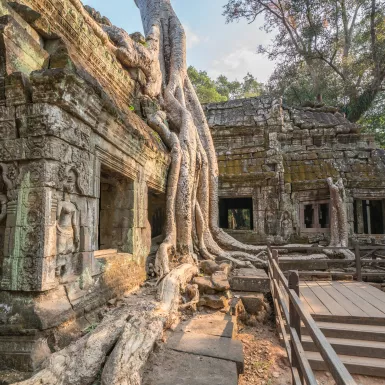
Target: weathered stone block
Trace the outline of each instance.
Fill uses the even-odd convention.
[[[21,72],[28,74],[34,71],[47,67],[49,55],[23,27],[10,15],[0,16],[0,33],[1,43],[6,62],[6,73],[9,74],[13,72]]]
[[[238,269],[233,272],[233,275],[230,280],[231,289],[236,291],[257,292],[262,293],[266,293],[270,291],[270,281],[265,271],[260,269],[242,268],[243,269]]]

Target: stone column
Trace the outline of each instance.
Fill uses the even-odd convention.
[[[16,291],[46,291],[55,287],[59,284],[55,278],[56,258],[56,227],[55,223],[57,202],[53,189],[46,187],[35,188],[28,186],[27,181],[31,173],[26,173],[24,183],[18,191],[17,201],[10,202],[8,206],[6,236],[4,251],[3,274],[1,289]]]
[[[133,254],[138,257],[141,258],[147,257],[151,247],[151,227],[150,223],[148,219],[148,187],[145,179],[143,174],[141,173],[138,178],[134,183],[135,209],[135,214],[134,241],[134,245]]]

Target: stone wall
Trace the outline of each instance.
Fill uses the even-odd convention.
[[[385,152],[377,147],[372,136],[360,133],[359,127],[349,122],[335,108],[325,107],[290,108],[283,105],[280,100],[272,100],[267,97],[262,97],[205,105],[205,112],[211,129],[218,158],[220,177],[219,195],[224,198],[253,197],[254,231],[229,231],[236,237],[249,243],[319,242],[327,244],[330,237],[330,228],[304,228],[304,206],[329,204],[330,196],[326,178],[343,178],[346,195],[345,199],[351,239],[358,239],[364,242],[385,242],[385,234],[363,234],[362,217],[359,207],[355,218],[354,204],[359,206],[364,200],[385,200]],[[357,221],[362,223],[357,228]],[[385,201],[382,205],[385,211]]]
[[[151,229],[148,210],[149,189],[160,195],[165,192],[169,160],[169,153],[159,138],[145,123],[145,110],[157,108],[155,102],[144,98],[142,93],[143,75],[139,69],[123,67],[115,55],[113,43],[109,43],[78,0],[30,0],[11,2],[0,0],[0,294],[0,369],[8,367],[31,371],[37,365],[35,352],[47,343],[52,351],[68,343],[73,332],[93,311],[115,297],[143,282],[145,278],[145,260],[151,247]]]

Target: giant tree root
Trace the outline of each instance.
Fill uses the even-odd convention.
[[[181,290],[183,290],[192,279],[194,276],[198,275],[199,271],[198,267],[194,265],[188,264],[182,264],[170,272],[160,283],[158,293],[159,298],[161,305],[159,309],[162,313],[168,314],[173,318],[173,313],[177,313],[179,307],[180,295]]]
[[[107,356],[109,356],[102,372],[102,385],[137,385],[141,383],[140,374],[155,343],[161,336],[164,328],[174,320],[178,311],[180,300],[180,294],[198,272],[198,267],[188,264],[183,264],[170,272],[159,285],[158,296],[161,302],[157,304],[150,300],[142,302],[136,307],[130,307],[126,306],[116,309],[107,316],[95,330],[58,352],[52,354],[42,365],[42,370],[29,379],[17,384],[21,385],[90,385],[94,383],[102,368]]]
[[[159,317],[148,319],[146,313],[135,317],[128,322],[116,346],[105,364],[102,374],[102,385],[141,385],[141,371],[146,362],[148,357],[152,350],[155,343],[162,335],[164,323]]]
[[[17,384],[21,385],[81,385],[92,384],[96,378],[107,354],[109,353],[118,340],[124,329],[129,315],[128,309],[122,308],[105,318],[102,322],[92,333],[88,334],[59,352],[52,354],[43,365],[43,369],[31,378]]]

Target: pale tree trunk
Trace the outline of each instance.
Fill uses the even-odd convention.
[[[162,277],[170,272],[169,258],[176,254],[181,262],[194,263],[197,254],[206,259],[227,259],[239,266],[248,266],[252,262],[256,264],[264,264],[255,254],[260,253],[261,248],[240,243],[218,228],[218,168],[216,155],[210,131],[204,114],[194,89],[187,75],[186,56],[186,38],[183,28],[174,11],[169,0],[135,0],[141,14],[150,57],[152,57],[151,68],[146,68],[145,72],[150,74],[146,90],[147,95],[158,99],[164,112],[159,112],[149,118],[148,123],[160,136],[171,152],[171,163],[167,188],[167,206],[166,237],[158,251],[156,261],[156,271]],[[124,61],[124,48],[120,56]]]
[[[330,230],[331,232],[330,247],[347,248],[349,239],[349,228],[347,216],[345,197],[345,189],[341,178],[334,184],[332,178],[327,178],[330,194],[331,211],[330,220]],[[346,249],[347,250],[340,250],[338,253],[343,255],[347,259],[354,259],[354,254],[350,250]]]

